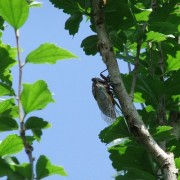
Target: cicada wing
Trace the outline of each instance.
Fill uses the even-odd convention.
[[[111,95],[107,92],[106,88],[101,84],[97,84],[99,85],[97,86],[95,94],[96,94],[96,99],[99,109],[101,110],[103,119],[109,124],[112,124],[115,120],[117,116],[116,110],[114,105],[112,99]]]

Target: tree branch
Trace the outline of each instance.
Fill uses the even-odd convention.
[[[19,30],[15,30],[16,44],[17,48],[18,62],[19,71],[18,86],[18,90],[17,99],[18,109],[20,125],[20,135],[24,145],[25,151],[28,157],[30,165],[31,165],[32,180],[34,179],[34,158],[32,154],[33,148],[27,141],[26,139],[24,123],[24,115],[22,109],[22,107],[20,99],[22,83],[22,70],[23,66],[21,61],[20,54],[19,37]]]
[[[176,180],[177,178],[177,170],[174,163],[173,154],[168,154],[161,149],[161,148],[155,141],[152,137],[147,129],[144,124],[129,96],[122,80],[115,55],[113,51],[113,46],[110,40],[105,27],[103,9],[103,2],[99,0],[91,0],[91,2],[93,13],[94,23],[96,28],[98,39],[98,45],[99,51],[102,57],[104,62],[107,66],[108,71],[110,76],[110,78],[114,86],[113,88],[115,93],[122,108],[122,113],[123,113],[125,117],[131,132],[133,134],[137,141],[144,145],[146,149],[155,159],[160,165],[163,169],[164,177],[164,179],[169,180]]]

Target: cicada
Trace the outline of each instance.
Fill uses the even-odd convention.
[[[97,102],[98,106],[102,113],[103,117],[103,118],[108,124],[112,124],[114,122],[118,115],[119,114],[116,108],[115,104],[116,104],[113,94],[112,87],[111,88],[109,81],[110,83],[109,76],[107,77],[102,74],[104,72],[103,70],[100,74],[100,75],[102,78],[103,79],[97,78],[92,78],[93,83],[92,84],[92,92],[94,97]]]

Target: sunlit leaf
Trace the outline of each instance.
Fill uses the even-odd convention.
[[[175,159],[175,163],[177,168],[180,169],[180,157]]]
[[[155,140],[159,142],[160,141],[161,141],[174,138],[174,137],[171,132],[172,128],[171,126],[158,126],[155,131],[155,133],[151,132],[154,134],[152,134]]]
[[[17,173],[21,175],[23,175],[21,176],[25,178],[23,179],[29,178],[27,179],[32,179],[32,175],[31,166],[29,163],[22,163],[24,164],[16,165],[11,165],[11,166],[15,171]]]
[[[78,58],[74,54],[64,49],[59,47],[54,44],[46,43],[45,43],[41,45],[36,49],[29,54],[28,55],[26,58],[26,63],[42,64],[43,63],[55,64],[57,62],[55,61],[61,60],[74,58]]]
[[[4,115],[16,118],[18,115],[18,108],[15,104],[14,98],[9,98],[11,99],[6,99],[1,101],[0,104],[0,114],[3,115]]]
[[[48,104],[54,101],[52,97],[52,95],[48,88],[47,84],[42,80],[39,80],[32,84],[23,84],[23,90],[21,94],[21,100],[22,104],[25,114],[26,114],[33,111],[42,109]]]
[[[10,48],[9,46],[5,46],[1,45],[0,48],[0,65],[1,63],[0,70],[0,78],[3,83],[5,83],[10,86],[12,85],[12,77],[10,69],[14,64],[15,66],[16,60],[15,61],[14,57],[16,53],[14,52],[14,48]]]
[[[51,164],[50,160],[45,156],[43,155],[41,155],[37,161],[36,167],[36,171],[37,177],[38,180],[48,176],[56,174],[59,175],[63,176],[67,176],[67,175],[63,167],[61,166]]]
[[[149,41],[154,42],[155,41],[156,42],[160,42],[166,40],[167,36],[161,33],[157,32],[149,31],[151,32],[146,33],[147,37],[146,41]]]
[[[28,16],[29,10],[29,8],[26,0],[0,0],[0,14],[6,22],[7,21],[13,28],[18,29],[25,23]]]
[[[11,87],[5,84],[0,82],[0,96],[5,96],[9,95],[10,96],[15,95],[14,91],[13,90]]]
[[[1,142],[0,147],[0,156],[5,156],[18,153],[19,152],[23,149],[24,146],[21,138],[18,136],[14,134],[15,135],[10,135],[8,136]]]
[[[177,51],[176,56],[177,57],[173,57],[170,55],[168,55],[167,64],[168,64],[167,68],[167,72],[170,71],[172,71],[180,69],[180,51]]]

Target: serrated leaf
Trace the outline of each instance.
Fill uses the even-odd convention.
[[[9,98],[11,99],[2,100],[0,103],[0,115],[5,115],[7,116],[16,118],[18,115],[18,107],[15,105],[14,98]]]
[[[136,20],[139,21],[148,21],[149,17],[149,14],[152,12],[149,10],[143,10],[143,11],[137,14],[135,14]]]
[[[68,14],[72,14],[77,13],[80,11],[78,4],[78,2],[73,0],[60,1],[58,0],[50,0],[51,3],[54,4],[55,7],[61,9],[63,9],[63,13],[64,12]]]
[[[51,127],[51,124],[49,122],[45,121],[41,118],[33,116],[29,118],[26,120],[26,121],[25,125],[26,129],[45,129]]]
[[[42,64],[43,63],[55,64],[57,62],[55,61],[61,60],[74,58],[78,58],[74,54],[64,49],[59,47],[54,44],[46,43],[45,43],[41,45],[36,49],[29,53],[27,57],[26,58],[26,63]]]
[[[69,17],[65,24],[65,29],[68,30],[69,30],[69,34],[71,35],[75,35],[78,31],[80,24],[83,18],[82,19],[82,14],[81,13],[78,13],[71,15],[70,18]]]
[[[39,80],[32,84],[23,84],[23,90],[21,94],[21,101],[25,114],[27,114],[33,111],[42,109],[48,104],[54,101],[52,97],[52,95],[48,88],[47,84],[42,80]]]
[[[172,128],[171,126],[158,126],[155,131],[156,132],[151,135],[153,136],[155,140],[159,142],[164,140],[171,139],[174,137],[171,132]]]
[[[167,36],[164,34],[157,32],[151,31],[147,33],[146,34],[147,37],[146,41],[155,42],[160,42],[166,40]]]
[[[17,30],[18,29],[25,23],[29,13],[29,8],[26,0],[0,0],[0,14],[3,18],[6,21],[15,29]]]
[[[0,96],[10,96],[15,95],[15,94],[12,88],[8,85],[0,82]]]
[[[165,91],[167,95],[168,96],[175,95],[179,96],[177,95],[180,95],[180,69],[179,71],[173,72],[173,73],[170,78],[167,79],[164,84],[165,86]]]
[[[23,179],[30,179],[28,180],[32,179],[32,175],[31,166],[29,163],[22,163],[24,164],[16,165],[11,165],[11,169],[12,167],[16,173],[19,173],[19,175],[22,175]]]
[[[132,179],[141,180],[157,180],[157,179],[156,175],[148,173],[148,172],[141,170],[140,170],[137,168],[125,168],[127,169],[127,173],[123,174],[125,175],[121,175],[117,177],[116,176],[116,180],[128,180]]]
[[[94,55],[98,52],[97,45],[97,40],[98,42],[97,38],[97,35],[92,35],[87,37],[82,41],[81,46],[86,54],[87,55]]]
[[[116,139],[121,138],[129,137],[130,135],[126,124],[123,118],[119,117],[111,126],[109,126],[100,132],[99,137],[100,138],[102,142],[107,143],[109,143]]]
[[[0,70],[0,78],[3,83],[7,83],[6,84],[11,86],[12,84],[12,77],[10,69],[13,65],[15,65],[16,62],[12,57],[14,53],[12,51],[14,50],[8,46],[2,46],[4,47],[0,47],[0,65],[1,63]]]
[[[12,164],[12,160],[9,160],[5,161],[7,160],[5,159],[9,157],[6,157],[1,158],[0,156],[0,164],[1,168],[0,173],[0,177],[7,176],[5,175],[10,174],[8,173],[12,171],[9,165],[9,162],[6,162],[9,161],[11,161]]]
[[[115,146],[109,148],[110,158],[112,160],[112,164],[114,168],[118,171],[124,170],[125,171],[129,168],[136,168],[147,173],[153,174],[153,172],[151,166],[151,160],[148,155],[148,154],[144,148],[139,144],[138,143],[127,140],[125,142]],[[144,165],[144,162],[146,162],[146,165]]]
[[[17,130],[18,129],[18,125],[16,121],[16,120],[13,119],[13,118],[6,116],[0,116],[0,132],[5,131]]]
[[[12,106],[14,106],[15,105],[14,100],[13,98],[9,98],[11,99],[2,100],[0,103],[0,115],[2,115],[8,110],[12,108]]]
[[[43,120],[42,118],[35,117],[31,117],[29,118],[28,118],[25,124],[26,129],[28,129],[32,130],[34,137],[38,140],[36,141],[40,141],[42,133],[42,130],[40,129],[43,129],[51,127],[50,123],[47,123],[49,122]]]
[[[134,97],[133,101],[139,103],[144,103],[145,101],[146,100],[142,97],[142,93],[138,92],[136,92],[134,93]]]
[[[67,175],[63,167],[61,166],[59,166],[51,164],[50,160],[45,156],[43,155],[41,155],[38,160],[36,166],[36,170],[37,178],[36,176],[37,180],[43,179],[41,178],[47,177],[51,175],[55,174],[63,176],[67,176]]]
[[[172,57],[172,56],[168,54],[167,57],[168,55],[167,62],[167,67],[166,71],[168,72],[169,71],[174,71],[180,69],[180,51],[177,51],[176,53],[176,57]]]
[[[0,146],[0,156],[5,156],[15,154],[21,151],[24,147],[22,140],[20,137],[14,134],[12,135],[7,136],[1,143]]]

